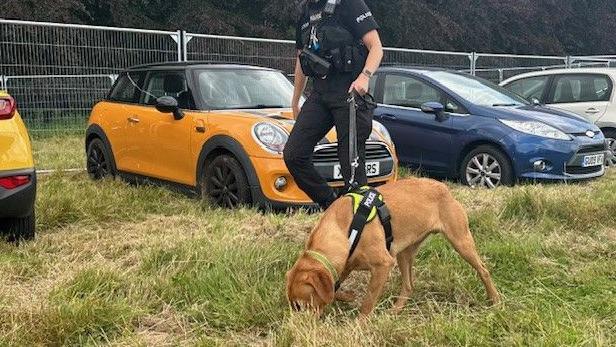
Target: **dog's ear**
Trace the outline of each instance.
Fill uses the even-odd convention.
[[[326,304],[331,304],[334,300],[335,295],[334,286],[331,276],[328,272],[323,269],[318,269],[311,272],[309,279],[310,284],[312,285],[316,293],[322,301]]]

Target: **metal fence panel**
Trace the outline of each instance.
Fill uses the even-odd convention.
[[[283,71],[288,74],[294,73],[296,55],[295,42],[288,40],[281,40],[237,37],[231,36],[217,36],[213,35],[191,34],[189,33],[185,35],[184,43],[186,52],[185,57],[186,61],[208,61],[234,63],[269,67]]]
[[[471,57],[472,53],[439,51],[396,48],[384,48],[384,52],[383,65],[398,65],[424,67],[428,67],[445,68],[455,70],[469,70],[471,67]]]
[[[496,54],[476,53],[477,60],[475,64],[474,75],[488,79],[496,83],[502,82],[504,80],[519,74],[535,71],[567,67],[567,57],[562,56],[544,56],[524,55]]]
[[[6,80],[6,88],[16,100],[18,100],[20,113],[28,125],[28,130],[35,134],[45,132],[62,133],[83,131],[90,112],[94,103],[106,96],[117,75],[35,75],[27,76],[9,76]]]
[[[295,41],[197,34],[180,31],[162,31],[6,20],[0,19],[0,89],[6,89],[17,99],[22,115],[33,133],[46,132],[83,131],[90,110],[94,103],[106,95],[118,72],[130,66],[149,63],[176,61],[210,61],[256,65],[279,69],[290,75],[294,73],[295,61]],[[596,66],[616,66],[616,56],[569,57],[451,52],[398,48],[385,48],[383,65],[397,65],[444,68],[466,72],[498,82],[521,73],[554,68]]]
[[[110,76],[130,66],[148,63],[181,60],[180,32],[173,32],[63,24],[0,20],[0,75],[4,76],[3,89],[7,89],[17,100],[23,118],[33,132],[82,131],[90,108],[108,92],[110,84]]]

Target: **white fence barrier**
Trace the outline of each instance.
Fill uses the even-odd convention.
[[[289,74],[294,73],[295,53],[295,41],[186,33],[182,31],[164,31],[8,20],[0,19],[0,89],[6,89],[17,99],[22,115],[34,133],[47,132],[83,131],[90,109],[95,102],[104,98],[119,72],[128,67],[141,64],[176,61],[209,61],[258,65],[279,69]],[[616,61],[616,56],[571,57],[497,54],[466,52],[452,52],[398,48],[385,48],[384,64],[446,68],[466,72],[498,82],[524,72],[564,67],[609,66]]]

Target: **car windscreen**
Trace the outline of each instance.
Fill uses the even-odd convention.
[[[528,105],[529,103],[521,97],[511,92],[488,81],[471,76],[443,71],[430,72],[429,76],[436,80],[443,86],[449,89],[467,101],[476,105],[485,106],[515,106]]]
[[[235,69],[206,69],[196,71],[197,80],[200,97],[208,109],[220,110],[229,109],[290,108],[293,92],[293,85],[281,72],[269,70]]]

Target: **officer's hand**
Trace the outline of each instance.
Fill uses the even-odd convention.
[[[352,84],[348,92],[350,93],[354,90],[361,96],[365,95],[368,91],[369,87],[369,78],[363,74],[361,74]]]

